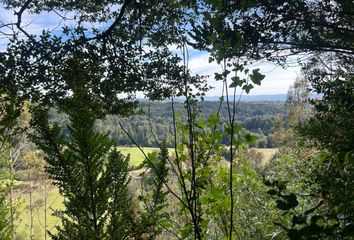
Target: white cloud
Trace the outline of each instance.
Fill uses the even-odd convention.
[[[216,62],[209,63],[209,54],[207,53],[200,53],[199,55],[195,55],[197,56],[191,58],[188,64],[189,67],[193,73],[201,74],[205,75],[209,75],[214,76],[212,75],[216,72],[220,72],[221,68]]]

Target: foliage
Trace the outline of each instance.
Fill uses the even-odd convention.
[[[0,154],[0,238],[6,240],[12,239],[13,234],[15,226],[12,224],[14,224],[11,220],[11,210],[10,206],[9,199],[11,192],[11,187],[13,184],[13,174],[11,174],[9,170],[10,164],[9,158],[6,151],[1,151]]]
[[[299,137],[295,130],[299,124],[306,122],[311,114],[311,108],[309,103],[310,97],[310,88],[309,83],[305,76],[302,77],[295,80],[294,84],[289,87],[287,99],[285,105],[288,110],[288,114],[284,117],[280,116],[277,116],[275,122],[273,130],[272,139],[275,146],[288,147],[296,148],[296,146],[299,142]]]
[[[140,213],[141,217],[141,226],[143,227],[142,231],[146,234],[149,239],[156,239],[162,232],[171,228],[170,218],[165,208],[167,207],[167,198],[168,192],[164,185],[168,180],[169,169],[167,164],[169,156],[168,150],[166,146],[165,140],[161,145],[159,154],[152,153],[148,154],[149,156],[149,161],[145,160],[144,166],[155,169],[150,173],[142,173],[143,180],[142,193],[143,194],[139,196],[139,200],[144,204],[143,211]]]
[[[20,202],[15,197],[15,192],[14,190],[16,173],[16,169],[19,165],[19,158],[26,142],[25,131],[24,131],[28,126],[28,122],[26,104],[22,109],[22,104],[19,100],[19,97],[13,96],[9,93],[9,89],[2,89],[0,95],[0,200],[0,210],[1,214],[0,219],[0,238],[11,239],[14,237],[16,224],[20,207]]]
[[[230,200],[229,177],[230,173],[224,164],[230,164],[224,161],[223,154],[227,148],[221,143],[224,129],[218,127],[222,125],[218,114],[210,115],[206,120],[198,117],[200,111],[198,102],[191,98],[187,98],[185,105],[191,114],[187,116],[180,115],[182,120],[176,119],[175,152],[170,165],[171,181],[165,181],[171,197],[175,199],[174,204],[179,203],[179,212],[178,223],[171,222],[166,226],[176,226],[169,230],[183,239],[205,239],[223,238],[229,237],[230,225],[233,233],[248,239],[266,237],[269,230],[272,226],[271,221],[271,208],[267,205],[263,207],[255,207],[267,199],[261,181],[247,160],[239,158],[233,160],[232,168],[234,169],[232,176],[234,197]],[[235,136],[234,146],[239,152],[255,139],[238,125],[237,125],[234,132]],[[233,214],[235,221],[231,224],[229,217],[230,210],[232,206],[231,200],[235,206]],[[178,186],[171,185],[174,181]],[[149,157],[150,161],[155,158]]]
[[[235,235],[235,239],[267,239],[274,228],[273,224],[274,212],[272,204],[263,186],[262,180],[257,172],[253,169],[251,164],[248,160],[237,154],[233,171],[233,179],[234,203],[235,207],[234,214],[234,223],[233,230]],[[211,183],[205,196],[208,200],[208,207],[206,213],[210,214],[211,222],[209,226],[209,232],[208,239],[217,239],[223,236],[228,236],[229,213],[231,205],[229,196],[227,197],[229,189],[229,169],[219,165],[215,170],[215,174]]]
[[[9,141],[9,137],[13,136],[22,131],[21,126],[16,125],[16,119],[20,116],[23,104],[22,99],[13,89],[14,86],[10,85],[11,86],[6,86],[7,82],[13,78],[12,74],[11,74],[15,67],[14,65],[10,66],[6,65],[7,61],[8,62],[4,54],[0,53],[0,79],[1,77],[0,86],[0,152],[5,145],[5,143]]]
[[[340,164],[340,160],[337,156],[326,153],[321,153],[321,155],[307,159],[308,163],[300,165],[298,160],[297,169],[302,169],[298,173],[290,177],[299,177],[298,181],[288,181],[281,178],[281,175],[271,180],[265,180],[265,184],[270,187],[268,193],[276,199],[276,206],[281,212],[281,216],[276,224],[282,228],[290,239],[352,239],[353,232],[352,215],[353,211],[352,207],[352,191],[348,190],[353,188],[353,180],[348,172],[353,170],[350,161],[351,156],[348,156],[348,162],[344,166]],[[281,168],[283,172],[292,171]],[[304,191],[311,193],[304,195]],[[283,162],[281,166],[286,165]]]
[[[353,36],[353,2],[349,0],[327,1],[288,0],[274,1],[255,1],[200,1],[197,9],[195,10],[199,17],[193,23],[192,35],[194,40],[193,46],[200,49],[210,51],[218,62],[226,58],[245,56],[249,59],[267,58],[271,60],[285,60],[288,55],[304,52],[309,53],[324,52],[333,52],[348,56],[353,54],[352,40]]]
[[[4,7],[15,12],[15,22],[0,23],[0,34],[8,38],[8,45],[0,54],[0,130],[1,142],[9,136],[5,129],[14,129],[14,123],[25,100],[31,100],[35,106],[33,124],[38,132],[33,139],[47,155],[47,170],[65,198],[66,209],[59,212],[63,222],[57,238],[78,239],[123,238],[136,232],[130,231],[133,220],[128,190],[127,159],[116,151],[108,136],[94,131],[94,121],[110,114],[128,115],[135,112],[137,91],[141,91],[153,100],[177,95],[185,97],[183,117],[177,128],[174,114],[172,122],[174,137],[175,157],[170,164],[179,186],[176,192],[167,185],[165,165],[149,160],[157,178],[152,199],[158,199],[157,209],[142,217],[145,222],[151,222],[151,218],[163,218],[160,211],[164,203],[162,183],[180,204],[180,215],[184,217],[180,225],[179,237],[201,239],[213,236],[209,229],[215,219],[219,220],[222,236],[231,240],[238,236],[260,238],[265,236],[261,228],[247,232],[242,230],[259,219],[252,209],[243,211],[241,202],[250,197],[248,189],[259,191],[259,180],[247,164],[236,157],[240,150],[257,139],[244,131],[236,118],[236,87],[247,94],[265,78],[259,69],[248,69],[246,65],[263,58],[284,64],[290,55],[304,52],[311,55],[304,69],[305,75],[317,93],[323,94],[323,98],[314,103],[316,115],[302,127],[303,135],[312,140],[321,152],[318,157],[309,158],[314,167],[308,169],[309,176],[301,180],[310,182],[305,187],[314,195],[313,199],[301,201],[296,186],[288,191],[280,180],[266,182],[271,188],[268,192],[276,198],[277,207],[284,216],[284,221],[279,224],[291,238],[350,238],[352,229],[352,193],[343,189],[352,187],[353,105],[353,0],[324,1],[317,0],[243,1],[180,1],[162,0],[142,1],[126,0],[114,1],[2,0]],[[221,123],[220,113],[203,118],[197,118],[200,110],[195,101],[195,96],[203,96],[208,89],[205,77],[191,74],[188,68],[188,45],[210,53],[209,62],[215,61],[222,66],[222,73],[214,73],[215,80],[223,82],[226,94],[226,124]],[[58,14],[57,29],[45,29],[39,34],[27,31],[22,18],[27,12],[35,16],[48,12]],[[46,110],[54,106],[70,116],[70,123],[65,137],[57,124],[50,125]],[[225,142],[228,146],[229,171],[218,172],[212,167],[220,161]],[[294,121],[288,121],[291,131],[278,131],[281,140],[293,135],[293,122],[298,123],[300,112],[290,111]],[[147,127],[137,127],[139,142],[147,136]],[[183,52],[181,58],[170,50],[173,45]],[[265,199],[261,197],[249,202],[252,207]],[[224,189],[215,189],[211,183],[216,180]],[[252,217],[252,222],[242,218],[242,214]],[[264,138],[257,143],[261,146],[267,145]],[[263,129],[259,126],[258,135],[263,136]],[[268,228],[266,217],[260,221]],[[233,100],[229,99],[231,90],[234,91]],[[269,127],[269,119],[261,119]],[[297,142],[288,141],[292,148]],[[169,160],[165,151],[163,159]],[[11,33],[2,32],[10,28]],[[312,205],[318,197],[319,203]]]
[[[330,81],[321,81],[317,83],[314,83],[315,91],[323,95],[322,100],[314,100],[312,101],[315,111],[315,115],[310,119],[308,123],[303,126],[301,131],[304,136],[313,140],[318,147],[327,149],[332,152],[341,154],[342,156],[348,152],[353,151],[354,139],[354,127],[353,122],[354,112],[352,104],[354,100],[353,88],[354,86],[354,77],[352,77],[345,79],[338,77]]]
[[[78,1],[74,3],[67,1],[9,1],[3,0],[3,6],[8,10],[16,10],[20,8],[15,17],[17,21],[0,24],[1,28],[12,27],[18,30],[6,36],[8,45],[2,53],[2,58],[8,60],[1,63],[3,69],[10,69],[2,74],[2,89],[11,89],[13,94],[48,106],[52,106],[68,99],[72,88],[72,81],[67,77],[63,77],[63,73],[77,64],[71,60],[80,54],[82,59],[80,67],[76,68],[76,74],[91,75],[87,80],[87,88],[95,99],[103,103],[101,107],[105,113],[127,115],[133,111],[136,104],[135,100],[137,91],[142,91],[152,99],[161,99],[171,95],[181,82],[178,81],[182,70],[178,63],[181,59],[169,50],[170,45],[180,43],[181,28],[189,17],[184,10],[184,5],[173,1],[157,1],[141,2],[129,0],[113,1],[97,1],[91,4],[86,1]],[[40,33],[27,32],[23,25],[22,15],[29,13],[35,18],[45,13],[54,14],[59,18],[52,18],[59,25],[56,30],[44,28]],[[202,84],[203,80],[195,78],[195,85]]]
[[[352,100],[353,94],[352,87],[353,77],[347,78],[340,74],[334,77],[333,81],[327,82],[313,82],[315,90],[323,94],[322,100],[313,101],[315,111],[315,115],[300,129],[302,136],[312,139],[315,145],[322,150],[312,161],[316,167],[310,173],[312,184],[316,187],[310,192],[316,195],[323,204],[319,209],[319,218],[327,228],[318,230],[322,234],[334,238],[334,236],[339,239],[351,239],[353,232],[353,210],[352,193],[349,189],[353,189],[353,176],[349,172],[353,172],[353,157],[352,152],[353,140],[352,136],[353,126],[347,118],[353,115],[353,110],[350,103],[346,103]]]
[[[46,153],[45,159],[48,164],[46,170],[64,198],[65,210],[56,213],[61,217],[62,226],[57,226],[58,234],[51,236],[55,239],[123,239],[127,237],[131,229],[131,218],[130,197],[127,189],[128,179],[128,159],[112,148],[113,144],[105,134],[94,132],[93,127],[97,114],[92,108],[93,103],[88,100],[87,91],[82,90],[74,93],[71,104],[66,110],[70,117],[71,123],[69,127],[71,134],[69,138],[65,139],[60,134],[60,129],[57,125],[49,126],[48,117],[44,109],[37,108],[33,111],[34,115],[33,119],[38,135],[34,135],[33,139],[40,149]]]
[[[306,122],[301,124],[299,128],[302,140],[312,140],[312,145],[318,147],[317,154],[309,153],[305,158],[307,162],[306,167],[301,175],[300,189],[291,189],[284,193],[287,183],[283,182],[279,186],[280,180],[269,181],[265,183],[273,188],[268,192],[277,199],[277,208],[283,211],[287,216],[282,218],[279,224],[286,232],[290,239],[352,239],[353,233],[353,195],[350,189],[354,188],[352,173],[353,169],[352,140],[352,125],[348,119],[352,114],[351,104],[346,103],[352,99],[352,86],[353,78],[340,72],[333,75],[322,71],[323,75],[317,72],[318,75],[306,76],[312,78],[312,85],[315,91],[323,96],[319,99],[311,100],[315,114]],[[303,206],[298,206],[301,201]],[[299,159],[304,158],[300,154]],[[312,71],[316,71],[316,67]]]

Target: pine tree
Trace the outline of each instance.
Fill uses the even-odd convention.
[[[38,134],[32,137],[37,146],[46,153],[46,160],[48,164],[46,169],[54,183],[59,189],[60,193],[64,198],[65,210],[57,212],[62,221],[62,225],[57,227],[57,235],[50,234],[53,239],[125,239],[129,232],[131,218],[130,197],[127,187],[129,181],[128,172],[128,159],[115,150],[113,143],[106,134],[99,133],[94,131],[94,124],[96,119],[101,117],[89,95],[89,91],[83,87],[75,89],[72,99],[65,105],[64,112],[70,116],[70,123],[68,127],[70,134],[67,140],[61,134],[60,127],[56,124],[50,127],[47,111],[37,106],[33,111],[33,122]]]
[[[145,188],[146,196],[140,196],[141,201],[143,202],[145,208],[141,215],[142,220],[141,225],[144,228],[141,232],[142,235],[148,235],[150,239],[154,239],[165,229],[169,229],[169,217],[164,210],[168,206],[167,202],[167,198],[168,190],[164,187],[164,183],[168,183],[168,176],[169,170],[167,164],[169,156],[166,142],[164,140],[160,146],[160,150],[158,154],[156,153],[149,154],[149,158],[150,162],[146,161],[146,166],[153,170],[146,175],[143,175],[143,180],[146,184]]]
[[[108,225],[108,239],[126,239],[128,234],[127,230],[131,228],[131,224],[134,220],[133,214],[131,210],[132,208],[132,200],[129,194],[128,189],[128,184],[130,179],[128,175],[128,169],[129,157],[124,157],[119,151],[113,150],[109,156],[108,161],[105,180],[106,178],[106,184],[107,184],[111,199],[108,204],[109,213],[108,213],[110,221]]]

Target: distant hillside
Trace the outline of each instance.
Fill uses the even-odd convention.
[[[282,101],[282,102],[286,101],[287,95],[288,94],[276,94],[274,95],[244,95],[241,97],[241,101],[249,102],[256,101]],[[216,96],[207,96],[203,98],[206,101],[218,101],[220,97]]]
[[[173,120],[172,115],[171,102],[166,101],[162,102],[152,102],[142,101],[141,106],[144,114],[132,116],[127,118],[111,115],[102,120],[96,122],[96,129],[100,131],[109,133],[112,139],[116,141],[118,145],[132,145],[132,143],[127,135],[123,132],[118,123],[121,122],[125,128],[138,144],[145,147],[153,147],[157,146],[154,140],[152,133],[160,140],[167,138],[170,141],[173,131]],[[278,115],[285,116],[287,112],[283,101],[271,101],[255,100],[253,101],[242,101],[239,105],[236,115],[236,121],[244,126],[247,130],[256,134],[259,136],[259,142],[255,144],[259,147],[272,147],[271,137],[275,116]],[[211,114],[216,114],[220,103],[216,101],[205,101],[200,103],[200,113],[199,117],[204,119]],[[65,115],[52,111],[51,114],[51,119],[58,122],[64,126],[70,121]],[[178,121],[186,121],[182,117],[186,115],[183,102],[175,102],[175,109],[182,118]],[[223,122],[227,122],[228,116],[227,104],[225,102],[220,109],[220,117]],[[68,130],[64,127],[63,131],[66,135]],[[228,140],[224,138],[223,143],[227,144]]]

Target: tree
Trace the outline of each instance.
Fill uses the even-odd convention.
[[[319,194],[326,207],[320,208],[321,212],[328,223],[333,222],[333,234],[344,239],[351,239],[353,231],[353,220],[354,212],[352,200],[354,196],[350,189],[354,189],[354,177],[348,173],[353,171],[353,131],[354,127],[352,123],[348,118],[352,118],[354,113],[352,105],[353,97],[353,86],[354,78],[344,79],[337,78],[332,82],[328,82],[315,86],[317,91],[323,94],[322,100],[314,101],[315,115],[309,119],[309,121],[301,127],[300,132],[304,138],[310,138],[321,151],[319,157],[313,160],[318,166],[311,172],[313,183],[318,186],[316,193]]]
[[[43,107],[55,106],[72,116],[73,124],[69,141],[61,137],[56,127],[48,127],[47,120],[38,115],[34,122],[38,130],[51,141],[42,142],[42,148],[47,151],[51,164],[48,168],[59,182],[64,175],[54,173],[55,161],[74,157],[73,150],[81,150],[80,139],[90,140],[93,121],[109,113],[132,113],[136,91],[146,90],[149,97],[157,99],[175,94],[186,96],[187,121],[181,124],[181,144],[175,139],[177,176],[182,190],[181,197],[175,195],[188,214],[189,220],[181,233],[184,237],[204,238],[207,229],[202,198],[207,178],[210,173],[206,163],[212,151],[203,152],[205,145],[214,151],[218,145],[213,140],[219,140],[220,136],[203,136],[203,122],[197,122],[192,85],[203,92],[209,89],[203,85],[203,78],[189,76],[187,43],[194,47],[211,53],[210,61],[221,63],[224,72],[215,74],[215,79],[223,81],[226,93],[228,117],[224,135],[230,147],[229,153],[228,192],[230,198],[229,217],[226,222],[226,236],[231,240],[238,231],[234,229],[234,170],[237,150],[246,142],[251,143],[254,139],[250,134],[244,134],[235,119],[237,105],[236,96],[236,87],[247,93],[265,77],[257,69],[251,70],[245,67],[249,61],[265,58],[283,63],[287,56],[302,52],[313,53],[313,59],[307,64],[309,76],[315,76],[310,82],[323,86],[322,80],[332,80],[331,75],[338,72],[336,82],[349,80],[353,70],[353,1],[299,1],[287,0],[275,1],[159,1],[142,1],[122,0],[115,4],[110,1],[97,2],[77,1],[40,1],[29,0],[4,1],[5,7],[16,10],[17,21],[0,26],[13,28],[8,47],[1,55],[2,59],[1,68],[2,91],[10,96],[22,96],[21,100],[30,99]],[[66,14],[75,13],[73,27],[64,22],[59,32],[44,31],[38,35],[26,32],[21,18],[26,10],[36,14],[46,11],[58,13],[61,20],[67,20]],[[94,116],[86,122],[88,129],[82,136],[78,134],[79,119],[73,109],[80,102],[86,102],[91,108],[82,116]],[[296,196],[282,193],[282,188],[272,190],[279,198],[279,207],[286,210],[297,206]],[[96,238],[101,236],[103,229],[95,220],[94,227],[86,231]],[[183,52],[182,59],[172,55],[168,47],[175,43]],[[75,99],[80,88],[86,90],[89,95]],[[67,217],[64,225],[68,231],[74,229]],[[111,23],[104,31],[97,26],[103,23]],[[234,89],[233,100],[229,100],[229,87]],[[100,157],[95,160],[99,166],[104,166]],[[76,170],[86,171],[89,163]],[[216,125],[218,116],[209,120]],[[317,69],[317,63],[328,70]],[[337,149],[342,160],[343,149]],[[328,66],[328,62],[334,62],[335,67]],[[77,156],[83,161],[89,157]],[[95,205],[91,202],[90,214]],[[121,93],[126,93],[127,97],[121,98]],[[344,144],[335,147],[349,147]],[[177,64],[182,60],[183,66]],[[36,138],[39,144],[41,139]]]
[[[139,199],[144,205],[143,209],[140,214],[141,220],[141,236],[147,235],[148,239],[156,239],[162,234],[164,230],[170,231],[171,225],[170,217],[166,211],[168,191],[163,185],[168,182],[169,167],[167,165],[169,161],[170,163],[168,150],[165,141],[163,141],[160,147],[160,152],[149,154],[148,159],[146,159],[144,164],[150,169],[152,168],[156,170],[147,173],[145,171],[142,175],[142,190]]]
[[[329,1],[309,1],[305,0],[295,1],[291,0],[267,1],[251,0],[253,1],[201,1],[197,11],[199,17],[193,24],[192,35],[195,41],[192,45],[198,48],[209,50],[214,53],[218,60],[226,56],[247,56],[255,59],[266,58],[273,60],[282,60],[284,57],[302,52],[313,53],[329,52],[341,54],[343,56],[353,55],[354,51],[352,45],[353,33],[353,2],[349,0]],[[227,50],[223,52],[225,45]]]
[[[95,121],[99,116],[101,109],[94,108],[94,104],[86,89],[76,89],[66,110],[71,122],[69,126],[70,135],[68,139],[64,139],[60,132],[60,127],[57,125],[49,126],[47,112],[38,106],[34,111],[33,122],[37,133],[33,136],[33,140],[42,151],[46,154],[45,159],[48,164],[45,168],[53,182],[59,189],[60,193],[64,198],[65,210],[58,212],[62,222],[62,226],[57,226],[57,235],[50,234],[55,239],[126,239],[131,231],[131,223],[133,214],[130,207],[131,201],[127,187],[129,181],[128,172],[128,159],[115,150],[112,141],[104,134],[98,133],[93,130]]]
[[[316,147],[317,153],[313,155],[313,150],[297,157],[305,157],[307,164],[302,163],[306,170],[302,172],[302,190],[307,192],[308,197],[304,197],[293,189],[288,191],[284,180],[281,185],[279,180],[267,182],[273,188],[268,192],[276,198],[277,206],[286,215],[279,224],[286,232],[290,239],[311,239],[315,238],[332,239],[352,239],[353,233],[353,195],[351,190],[354,186],[354,180],[352,175],[353,167],[353,125],[350,120],[353,116],[352,102],[353,98],[353,77],[349,74],[339,70],[341,66],[337,66],[337,71],[329,69],[321,64],[306,70],[306,77],[311,78],[312,87],[322,98],[309,100],[313,106],[314,115],[309,117],[308,121],[299,123],[297,136],[301,142],[307,141],[309,147]],[[296,143],[292,148],[297,148]]]
[[[4,70],[2,76],[2,88],[11,89],[14,94],[33,101],[52,106],[65,99],[70,95],[71,86],[69,82],[62,78],[62,72],[68,68],[67,61],[80,54],[83,60],[82,66],[85,70],[95,74],[97,78],[87,79],[90,83],[87,87],[96,98],[106,104],[102,106],[106,113],[115,114],[127,114],[133,112],[132,107],[136,107],[136,92],[141,91],[153,99],[160,99],[170,95],[173,89],[169,86],[178,84],[177,77],[182,68],[178,64],[180,58],[172,54],[168,48],[171,44],[178,43],[181,23],[175,24],[175,19],[184,22],[185,15],[182,15],[182,5],[169,1],[155,1],[143,2],[130,0],[98,2],[87,5],[87,1],[68,2],[54,0],[50,1],[9,1],[3,0],[4,7],[16,11],[17,22],[1,23],[0,28],[12,28],[13,32],[5,36],[10,40],[7,49],[2,52],[2,59],[1,65]],[[22,17],[27,11],[35,17],[44,12],[48,12],[57,16],[60,27],[57,32],[45,28],[41,34],[27,32],[23,26]],[[98,25],[111,23],[103,30]],[[74,14],[73,20],[68,16]]]
[[[23,150],[26,140],[26,133],[25,131],[28,126],[28,112],[21,102],[19,97],[15,96],[9,89],[2,89],[0,92],[0,160],[1,164],[0,185],[0,210],[1,214],[0,219],[0,238],[9,239],[13,239],[15,235],[15,222],[18,215],[19,203],[14,196],[14,188],[15,174],[19,165],[21,151]],[[1,69],[0,71],[5,71],[5,69]]]
[[[295,80],[294,84],[290,86],[288,90],[287,99],[285,105],[288,110],[287,116],[283,118],[279,116],[276,122],[275,126],[273,130],[273,139],[276,145],[280,147],[287,148],[295,147],[299,143],[298,139],[299,135],[295,132],[299,124],[304,123],[308,119],[311,114],[310,105],[310,88],[309,83],[305,77],[299,78]]]
[[[352,148],[354,141],[353,135],[354,127],[353,123],[350,119],[354,116],[352,103],[354,99],[353,94],[354,79],[352,76],[348,79],[342,79],[338,77],[331,81],[314,84],[315,90],[322,95],[322,99],[312,101],[315,111],[315,115],[311,117],[308,123],[303,126],[302,133],[307,137],[313,140],[316,146],[335,152],[340,153],[343,155],[353,150]]]

